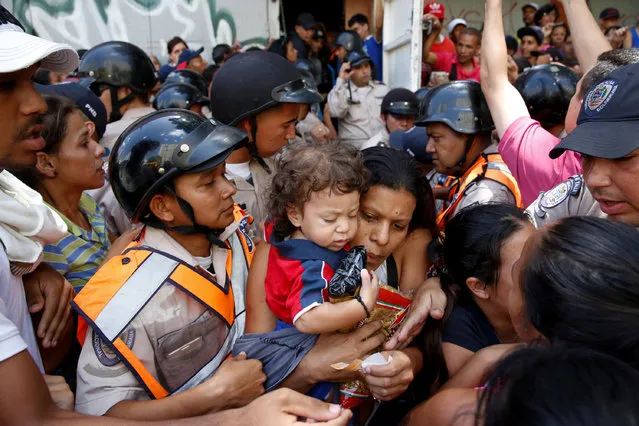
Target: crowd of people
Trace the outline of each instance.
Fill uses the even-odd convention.
[[[444,4],[426,3],[423,16],[422,87],[416,91],[383,84],[382,1],[376,0],[376,16],[352,15],[343,33],[332,34],[308,12],[300,13],[292,30],[262,49],[223,44],[213,47],[211,66],[179,36],[167,42],[167,65],[129,42],[108,41],[82,51],[29,34],[15,17],[0,5],[0,206],[0,424],[73,424],[354,425],[625,425],[639,422],[634,396],[639,389],[639,341],[632,330],[639,321],[639,193],[633,182],[639,175],[639,28],[621,27],[617,8],[605,8],[596,19],[585,0],[527,3],[521,8],[523,25],[514,35],[505,35],[501,0],[486,0],[484,27],[473,28],[463,19],[447,20]]]

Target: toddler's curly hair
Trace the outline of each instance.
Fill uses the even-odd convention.
[[[355,192],[362,193],[366,191],[369,178],[369,173],[362,160],[359,150],[349,145],[336,142],[320,144],[297,143],[289,146],[278,162],[277,171],[271,184],[268,200],[268,211],[274,222],[274,227],[273,231],[278,238],[283,239],[291,235],[297,228],[289,221],[287,211],[291,207],[303,208],[304,203],[310,199],[312,193],[322,191],[327,188],[339,194],[345,194]]]

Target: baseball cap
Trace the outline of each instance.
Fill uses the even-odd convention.
[[[436,2],[431,2],[425,5],[424,8],[424,14],[431,14],[441,20],[445,20],[445,8],[443,4],[435,1]]]
[[[296,25],[302,26],[305,29],[312,29],[317,23],[313,15],[307,12],[304,12],[299,14],[296,20]]]
[[[40,67],[56,72],[70,72],[77,68],[79,61],[76,51],[68,45],[53,42],[26,33],[21,23],[4,7],[0,5],[0,73],[10,73],[27,68],[34,64],[40,62]]]
[[[346,61],[350,63],[352,65],[351,66],[355,67],[364,63],[365,62],[371,62],[372,64],[372,59],[365,53],[361,51],[352,51],[354,52],[350,52],[346,58]]]
[[[573,151],[593,157],[611,159],[621,158],[639,148],[639,90],[639,64],[631,64],[619,68],[612,72],[590,90],[584,98],[577,121],[577,127],[562,140],[549,154],[552,159],[559,157],[567,150]]]
[[[454,19],[449,23],[447,27],[448,33],[452,33],[456,26],[461,25],[468,27],[468,24],[466,20],[461,18],[458,18]]]
[[[204,49],[204,46],[199,49],[195,50],[189,49],[185,49],[180,55],[178,60],[178,64],[176,69],[184,69],[190,60],[194,59],[198,56],[200,56]]]
[[[321,28],[317,28],[314,33],[312,37],[313,40],[326,39],[325,33],[324,32]]]
[[[531,2],[527,2],[529,3],[524,4],[521,9],[523,10],[524,9],[528,7],[535,8],[533,9],[537,10],[539,9],[539,5],[537,3]]]
[[[525,36],[533,36],[537,41],[539,45],[543,44],[544,36],[543,31],[537,26],[529,26],[527,27],[522,27],[517,31],[517,35],[520,40]]]
[[[535,51],[531,52],[532,57],[533,56],[539,56],[547,54],[551,56],[551,60],[554,62],[561,62],[563,59],[563,54],[560,49],[559,49],[555,47],[547,47],[547,48],[539,51]]]
[[[107,123],[107,114],[105,106],[99,98],[88,88],[76,82],[64,82],[59,84],[49,85],[34,84],[36,88],[41,95],[57,95],[71,99],[76,105],[95,125],[96,133],[100,139],[105,132]]]
[[[614,8],[606,8],[601,11],[601,12],[599,16],[599,19],[615,19],[620,17],[620,13],[618,9]]]
[[[414,127],[406,131],[395,131],[390,133],[389,143],[392,148],[406,151],[410,155],[419,162],[423,164],[428,164],[432,163],[432,155],[426,152],[426,147],[429,139],[427,133],[426,127]]]

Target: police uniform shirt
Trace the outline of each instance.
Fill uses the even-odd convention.
[[[267,203],[268,192],[276,165],[273,159],[265,158],[264,161],[270,169],[272,173],[268,173],[256,160],[251,160],[249,166],[251,174],[249,179],[233,174],[227,168],[226,177],[235,184],[237,191],[233,198],[235,203],[243,207],[246,212],[253,217],[253,223],[249,226],[250,235],[262,237],[260,230],[261,224],[265,221],[268,216]]]
[[[605,218],[607,215],[601,211],[599,204],[593,197],[586,185],[581,175],[575,175],[546,192],[542,192],[536,200],[527,208],[526,213],[536,228],[540,228],[549,223],[565,217],[574,216],[588,216]]]
[[[390,145],[389,141],[390,135],[386,128],[385,128],[379,132],[362,145],[361,150],[372,147],[378,146],[382,146],[389,147]]]
[[[149,106],[144,106],[146,107],[132,108],[123,113],[121,119],[107,124],[105,133],[100,140],[100,144],[112,151],[112,149],[119,136],[123,133],[126,128],[134,122],[143,117],[156,111],[155,109]]]
[[[351,89],[349,94],[348,82],[339,78],[328,96],[328,105],[331,116],[339,120],[339,128],[338,132],[339,140],[350,144],[359,149],[369,139],[378,132],[384,130],[385,126],[380,116],[382,100],[389,90],[384,84],[371,81],[368,86],[359,88],[351,82]]]
[[[463,198],[456,208],[454,214],[456,214],[464,208],[475,205],[491,203],[497,203],[516,204],[516,199],[508,187],[498,182],[491,179],[483,179],[470,183],[464,192]],[[497,145],[491,145],[483,151],[483,154],[498,154]]]
[[[183,362],[171,364],[170,354],[162,358],[160,353],[163,339],[184,331],[189,332],[189,326],[204,323],[211,332],[206,334],[206,338],[225,339],[228,328],[216,327],[215,320],[220,321],[197,301],[187,295],[176,287],[171,285],[164,285],[127,327],[120,336],[141,361],[146,369],[156,378],[161,375],[165,381],[170,382],[172,373],[178,374]],[[78,363],[77,378],[76,411],[91,415],[103,415],[112,407],[123,400],[148,400],[149,396],[139,382],[108,346],[101,341],[93,330],[89,327]],[[199,261],[164,231],[147,227],[142,244],[164,252],[179,259],[192,266],[199,266]],[[243,279],[232,282],[235,304],[236,322],[240,322],[236,338],[243,333],[245,321],[245,297],[246,275]],[[213,245],[211,257],[216,279],[220,282],[226,281],[226,263],[228,251]],[[235,221],[221,234],[220,239],[238,238],[235,234],[238,225]],[[234,256],[244,256],[243,253],[234,253]],[[206,362],[195,358],[193,362]]]

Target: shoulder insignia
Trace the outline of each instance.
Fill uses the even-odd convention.
[[[108,367],[114,366],[121,362],[118,356],[101,338],[93,329],[92,340],[93,348],[96,356],[100,363]],[[134,328],[130,328],[122,333],[120,337],[129,348],[132,349],[135,342],[136,331]]]
[[[247,229],[250,222],[249,220],[249,216],[247,215],[242,218],[239,222],[238,226],[238,230],[243,236],[245,238],[248,250],[252,253],[254,250],[254,245],[248,229]]]
[[[545,217],[547,209],[551,209],[561,204],[570,196],[577,196],[581,191],[583,184],[583,177],[580,175],[574,175],[558,185],[542,194],[539,200],[535,205],[534,209],[537,216],[541,218]]]

